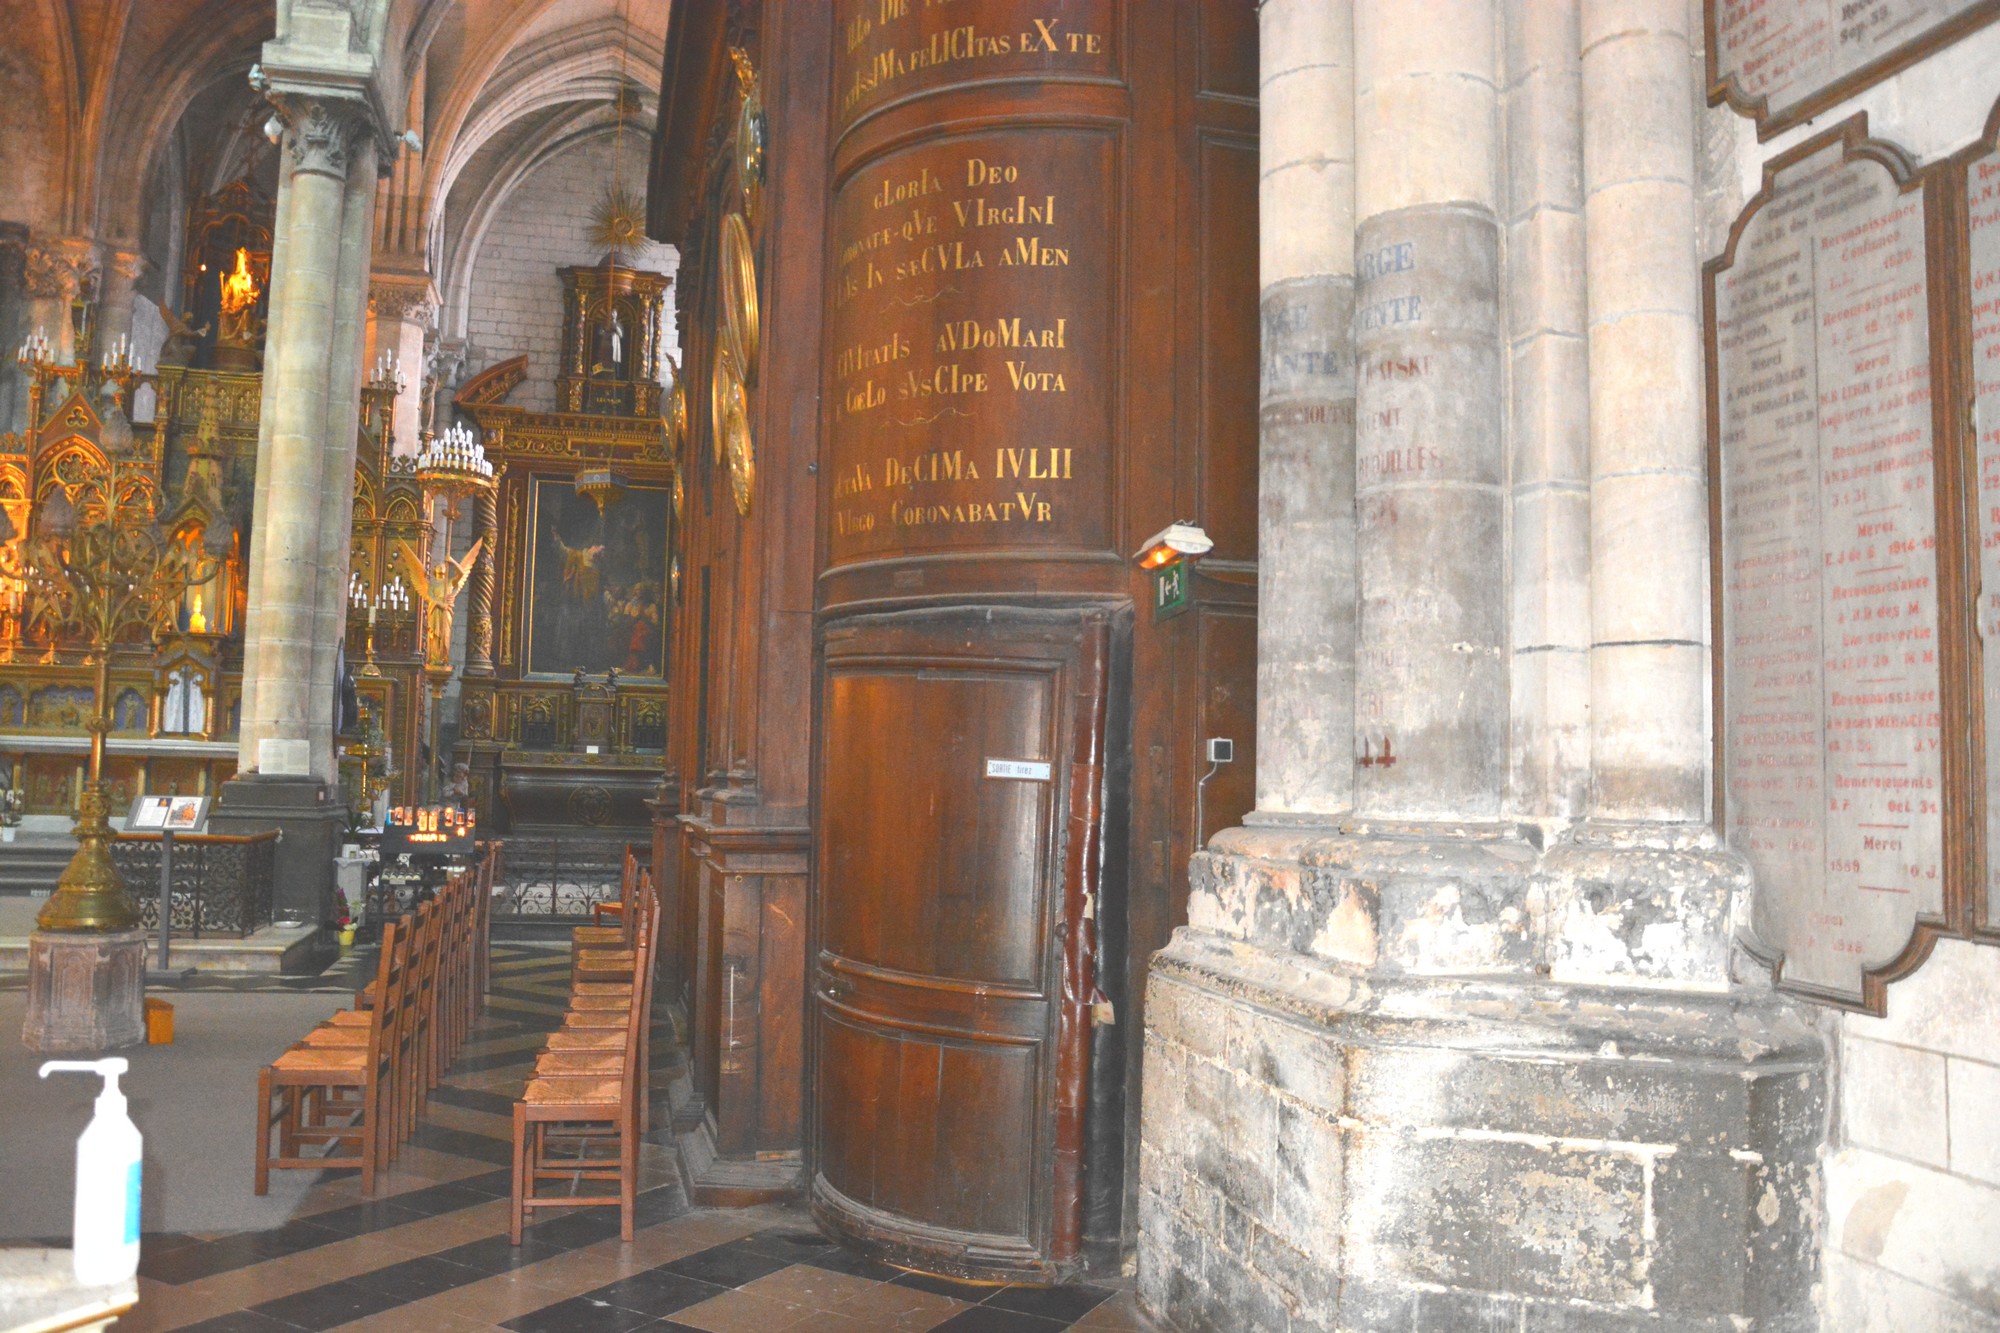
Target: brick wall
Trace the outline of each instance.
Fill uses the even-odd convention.
[[[529,358],[527,377],[507,401],[535,410],[552,410],[563,310],[558,267],[596,263],[602,252],[586,240],[592,211],[611,186],[614,142],[599,138],[552,158],[527,176],[499,206],[474,256],[466,329],[469,343],[468,375],[525,352]],[[646,170],[644,135],[625,135],[620,185],[643,198]],[[679,257],[672,247],[650,244],[627,260],[639,268],[674,273]],[[665,324],[669,351],[677,356],[670,289]]]

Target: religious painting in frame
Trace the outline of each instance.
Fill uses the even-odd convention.
[[[602,505],[575,490],[571,478],[538,476],[531,480],[525,630],[527,673],[539,677],[571,676],[580,671],[595,677],[613,669],[623,678],[651,681],[663,680],[667,643],[665,609],[666,559],[671,499],[667,486],[629,484]]]

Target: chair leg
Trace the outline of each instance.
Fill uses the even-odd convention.
[[[271,1073],[268,1066],[260,1070],[258,1081],[258,1117],[254,1193],[259,1196],[267,1195],[269,1181],[270,1131],[272,1120],[271,1093]]]
[[[634,1217],[636,1205],[638,1138],[634,1116],[626,1115],[620,1127],[620,1235],[623,1242],[630,1243],[634,1238]]]
[[[379,1080],[372,1080],[363,1090],[361,1121],[356,1127],[360,1132],[362,1190],[365,1197],[373,1197],[376,1192],[381,1121]]]
[[[517,1103],[513,1110],[513,1118],[511,1203],[509,1228],[510,1244],[518,1247],[522,1242],[527,1193],[530,1187],[527,1177],[527,1126],[524,1105]]]

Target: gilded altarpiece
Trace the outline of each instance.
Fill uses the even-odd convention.
[[[110,497],[126,512],[156,522],[180,541],[200,544],[216,524],[232,529],[222,567],[211,581],[189,588],[153,636],[138,631],[113,646],[106,776],[114,811],[140,791],[212,792],[235,771],[237,717],[240,699],[243,551],[255,465],[259,378],[164,367],[156,375],[84,373],[74,366],[46,367],[34,396],[33,424],[0,439],[0,676],[0,778],[20,793],[26,815],[72,814],[87,763],[87,722],[94,710],[94,663],[82,645],[48,636],[27,615],[25,540],[59,494],[87,524],[102,515]],[[133,424],[128,416],[141,389],[155,401],[154,420]],[[107,387],[120,406],[110,411]]]
[[[486,539],[469,587],[466,668],[461,686],[457,759],[467,766],[472,795],[489,827],[556,832],[636,830],[651,824],[645,800],[657,796],[667,741],[666,649],[676,588],[672,565],[674,469],[658,414],[665,363],[660,323],[668,277],[604,264],[561,271],[566,295],[563,362],[557,369],[558,403],[576,410],[540,414],[502,401],[528,371],[522,359],[496,365],[461,387],[456,404],[480,426],[488,458],[502,469],[495,496],[475,514],[475,534]]]

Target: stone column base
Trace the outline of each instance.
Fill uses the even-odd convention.
[[[334,860],[345,832],[347,811],[338,790],[313,778],[245,774],[224,783],[208,820],[210,832],[242,835],[277,829],[281,832],[274,859],[273,918],[317,927],[328,920],[335,881]]]
[[[1815,1329],[1817,1163],[1826,1095],[1825,1048],[1792,1007],[1767,995],[1690,993],[1557,985],[1526,978],[1393,978],[1183,929],[1152,964],[1148,989],[1139,1202],[1139,1291],[1144,1304],[1183,1330],[1600,1330],[1723,1333]]]
[[[47,1054],[94,1053],[138,1044],[144,1040],[144,982],[148,937],[141,929],[109,933],[64,933],[36,931],[30,935],[28,1003],[21,1037],[29,1050]]]

